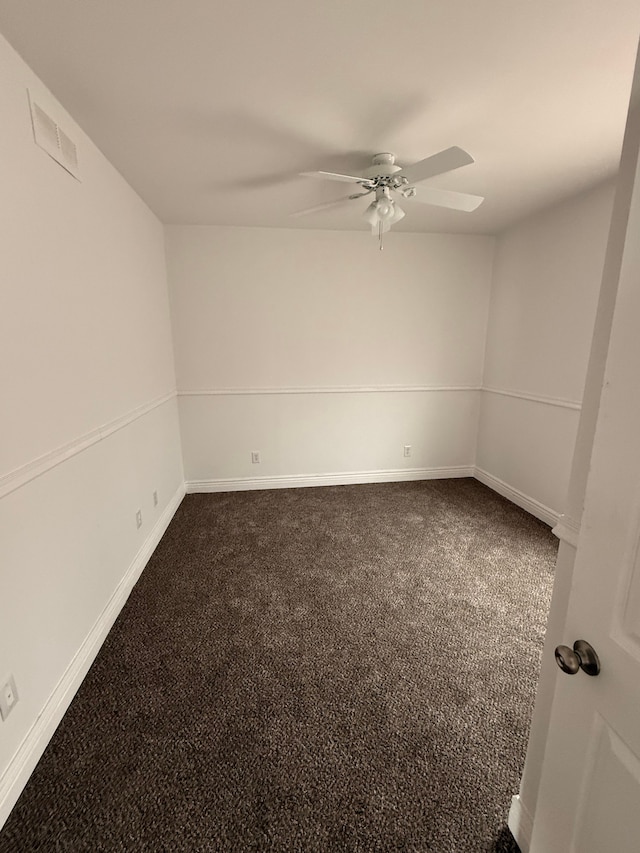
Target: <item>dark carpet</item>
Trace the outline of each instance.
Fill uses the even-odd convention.
[[[186,496],[0,835],[0,851],[263,851],[274,853],[329,851],[416,851],[432,853],[513,853],[518,850],[506,826],[506,815],[522,771],[557,547],[548,527],[471,479]]]

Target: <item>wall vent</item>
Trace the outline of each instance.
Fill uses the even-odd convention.
[[[34,139],[35,143],[40,147],[67,171],[79,180],[77,148],[74,142],[44,110],[35,102],[29,93]]]

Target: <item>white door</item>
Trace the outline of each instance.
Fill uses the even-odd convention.
[[[621,261],[618,290],[578,547],[572,588],[564,635],[552,639],[552,643],[570,645],[582,638],[593,646],[601,661],[601,673],[593,678],[580,671],[574,675],[558,674],[530,849],[530,853],[640,853],[640,175],[638,171],[638,147],[640,143],[640,75],[637,68],[623,156],[631,166],[624,178],[634,185],[629,214],[616,235],[615,219],[608,251],[616,253]]]

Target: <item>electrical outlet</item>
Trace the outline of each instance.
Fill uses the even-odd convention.
[[[142,525],[142,514],[140,508],[136,513],[136,526],[139,530],[140,529]]]
[[[251,454],[251,462],[254,464],[258,464],[261,462],[260,453],[259,451],[252,451]]]
[[[158,505],[158,494],[157,490],[153,492],[153,503],[154,507]]]
[[[404,445],[404,457],[410,457],[412,454],[412,446],[410,445]]]
[[[0,715],[2,720],[6,720],[9,714],[17,702],[19,697],[13,675],[9,675],[0,686]]]

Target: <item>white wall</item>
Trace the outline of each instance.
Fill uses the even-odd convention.
[[[186,478],[192,489],[243,488],[259,485],[304,485],[472,473],[490,287],[493,241],[491,237],[390,233],[381,253],[369,233],[183,226],[171,226],[165,229]],[[251,450],[261,451],[261,465],[251,465]],[[412,457],[403,457],[403,445],[412,445]]]
[[[520,223],[502,234],[496,242],[493,284],[487,338],[484,384],[478,439],[477,460],[479,478],[552,523],[564,509],[599,292],[613,201],[614,184],[608,183]]]
[[[0,37],[0,113],[3,125],[0,164],[0,225],[1,253],[0,370],[2,398],[0,469],[0,679],[12,672],[21,698],[6,721],[0,723],[0,825],[7,814],[134,581],[181,497],[183,486],[162,226],[6,43]],[[34,144],[26,89],[78,144],[82,182],[77,181]],[[137,531],[134,513],[141,508],[144,526]]]

